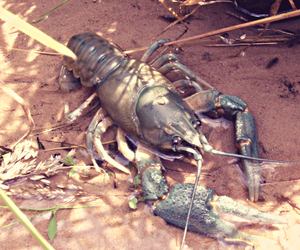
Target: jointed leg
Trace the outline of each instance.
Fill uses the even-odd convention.
[[[156,41],[151,45],[149,47],[146,51],[141,59],[141,61],[146,63],[154,52],[161,46],[165,43],[170,42],[170,40],[168,39],[163,39]]]
[[[154,68],[158,69],[160,68],[165,64],[172,61],[176,61],[180,63],[181,63],[181,61],[175,54],[171,53],[167,54],[165,54],[157,59],[152,65]]]
[[[113,125],[113,120],[112,122],[111,118],[105,116],[106,112],[101,108],[96,114],[93,119],[87,131],[86,141],[88,153],[89,153],[94,165],[96,169],[100,171],[100,169],[95,160],[93,154],[93,143],[95,146],[97,151],[101,158],[115,167],[124,172],[130,175],[130,171],[122,165],[110,157],[104,148],[101,141],[101,138],[104,132],[106,132],[107,128]]]
[[[194,73],[181,63],[181,61],[177,56],[172,53],[171,53],[164,55],[157,59],[152,65],[153,67],[158,69],[158,71],[164,75],[168,73],[173,70],[177,69],[181,71],[184,75],[193,81],[194,81],[205,87],[210,89],[214,89],[211,85],[202,79],[196,76]],[[169,42],[171,40],[166,39],[162,39],[162,40],[155,41],[147,50],[144,54],[141,60],[143,62],[147,62],[151,56],[159,47],[165,43]]]
[[[70,114],[69,110],[69,106],[68,102],[65,102],[65,118],[67,122],[72,123],[82,114],[83,110],[87,108],[90,103],[92,102],[95,97],[97,97],[97,93],[95,92],[83,103],[77,108],[72,112]]]
[[[128,145],[125,138],[125,133],[119,126],[117,133],[116,138],[118,146],[118,150],[122,153],[125,158],[132,162],[133,160],[134,162],[135,155],[133,151],[129,149]]]
[[[171,62],[169,63],[164,65],[157,70],[164,75],[170,72],[171,71],[176,69],[180,71],[187,77],[193,81],[197,82],[198,84],[202,86],[210,89],[214,89],[214,87],[212,86],[204,80],[195,75],[193,72],[184,65],[178,62]]]

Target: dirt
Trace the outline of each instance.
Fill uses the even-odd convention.
[[[180,50],[172,48],[191,70],[224,93],[238,96],[247,102],[256,120],[259,137],[260,153],[262,158],[290,161],[300,161],[299,143],[300,123],[299,102],[300,98],[299,43],[250,47],[243,56],[232,57],[242,47],[209,47],[205,45],[220,43],[220,38],[216,36],[203,40],[199,40],[181,45]],[[88,179],[79,178],[77,173],[70,179],[66,170],[49,179],[52,185],[71,183],[82,187],[87,197],[92,197],[92,201],[82,204],[93,204],[99,207],[69,210],[69,209],[57,211],[58,231],[52,245],[56,249],[179,249],[183,230],[166,224],[162,219],[151,215],[144,203],[139,203],[136,211],[128,207],[127,198],[129,192],[128,176],[112,168],[116,175],[114,179],[101,176]],[[37,135],[46,149],[59,147],[62,141],[78,145],[85,143],[85,131],[96,110],[89,113],[79,120],[76,125],[38,134],[47,128],[64,124],[63,107],[66,100],[70,103],[71,110],[78,107],[94,90],[82,87],[69,93],[60,91],[57,81],[62,61],[60,57],[43,55],[11,50],[10,47],[33,50],[51,51],[1,20],[0,41],[2,45],[0,57],[1,81],[23,98],[31,110],[36,127],[30,138],[36,143]],[[206,155],[200,183],[216,190],[217,195],[227,195],[243,203],[265,211],[279,214],[288,220],[288,225],[237,224],[241,230],[250,234],[262,236],[255,244],[258,249],[297,249],[300,227],[299,207],[300,197],[300,164],[262,164],[262,174],[263,182],[260,200],[254,204],[248,200],[248,192],[232,159]],[[149,46],[169,23],[164,17],[173,17],[157,0],[101,1],[69,1],[34,26],[65,45],[72,35],[83,32],[97,32],[125,50]],[[239,14],[229,2],[200,7],[186,23],[189,29],[183,37],[189,37],[240,23],[241,21],[225,13],[229,11]],[[21,107],[7,95],[0,91],[0,146],[11,147],[28,129],[27,119]],[[42,0],[37,1],[3,0],[0,5],[30,23],[60,3],[61,0],[50,1]],[[2,230],[0,236],[1,249],[42,249],[22,225],[16,224]],[[216,149],[228,152],[236,152],[234,137],[234,127],[231,122],[227,129],[221,127],[213,129],[204,124],[205,133],[211,145]],[[186,242],[187,249],[251,249],[250,246],[225,243],[201,234],[188,232]],[[195,168],[191,165],[175,162],[164,162],[167,168],[166,177],[170,184],[177,182],[193,182],[195,178]],[[13,199],[18,206],[44,208],[59,205],[81,205],[81,201],[69,202],[60,199],[21,199]],[[295,33],[300,32],[299,18],[271,24],[271,28],[288,30]],[[47,239],[47,229],[51,213],[32,219],[33,224]],[[159,37],[175,40],[184,30],[183,25],[176,25]],[[230,32],[230,38],[235,38],[245,34],[249,37],[260,34],[257,27]],[[6,210],[0,209],[0,226],[16,221],[15,217]],[[67,154],[63,149],[39,153],[39,160],[43,160],[56,153]],[[142,52],[132,54],[132,58],[141,58]],[[274,65],[267,67],[273,58],[279,58]],[[171,4],[177,11],[178,4]],[[25,212],[29,216],[36,212]]]

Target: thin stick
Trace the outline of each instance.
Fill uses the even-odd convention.
[[[200,6],[201,5],[197,5],[194,10],[190,13],[181,18],[180,18],[173,22],[164,29],[161,33],[156,36],[157,37],[161,35],[166,31],[175,25],[179,22],[181,22],[188,17],[194,13]]]
[[[256,41],[257,43],[261,43],[276,42],[286,42],[291,40],[291,38],[283,37],[279,36],[281,37],[265,37],[261,38]],[[247,38],[249,39],[245,39],[238,42],[239,43],[249,43],[254,40],[251,38]]]
[[[84,145],[79,145],[77,146],[61,147],[48,149],[40,150],[38,151],[41,152],[53,151],[60,150],[71,149],[82,148],[86,148],[86,146]]]
[[[261,46],[272,45],[276,45],[280,44],[278,42],[260,43],[254,43],[250,42],[252,43],[244,43],[228,44],[214,44],[206,45],[206,47],[229,47],[246,46],[250,46],[248,45],[257,46]]]
[[[294,0],[289,0],[289,1],[291,5],[294,10],[297,10],[297,8],[294,2],[292,1]]]
[[[183,43],[211,36],[235,30],[249,27],[276,21],[293,17],[300,16],[300,10],[290,12],[266,18],[259,20],[252,21],[247,23],[236,25],[224,28],[210,32],[205,33],[200,35],[189,38],[183,39],[176,41],[165,43],[164,46],[167,46],[172,45],[178,43]]]
[[[288,180],[282,181],[278,181],[267,183],[262,183],[259,185],[263,186],[276,185],[283,183],[298,182],[300,182],[300,179],[296,179],[294,180]]]
[[[49,149],[39,150],[39,152],[44,152],[51,151],[60,150],[71,149],[82,148],[86,148],[86,145],[73,145],[71,146],[63,147],[53,148]],[[117,140],[110,140],[112,141],[102,142],[103,145],[107,145],[113,143],[117,142],[115,141]]]
[[[277,21],[293,17],[300,16],[300,10],[296,10],[290,12],[262,19],[253,21],[246,23],[232,26],[213,31],[202,34],[192,37],[179,40],[163,44],[163,46],[167,46],[179,43],[184,43],[199,39],[206,37],[208,37],[235,30],[249,27]],[[130,50],[123,52],[126,54],[130,54],[135,52],[144,51],[148,49],[148,47],[144,47],[144,48]]]
[[[177,19],[178,23],[179,21],[188,31],[188,28],[185,23],[181,20],[180,19],[180,18],[177,14],[169,5],[164,2],[164,0],[159,0],[164,6],[164,7],[168,9],[168,11],[172,13]]]
[[[269,22],[265,24],[265,26],[258,36],[246,47],[234,54],[234,56],[237,56],[241,54],[241,53],[245,53],[246,50],[252,46],[252,44],[256,42],[264,33],[269,27],[271,23]],[[272,5],[270,10],[270,14],[271,16],[275,16],[278,12],[279,8],[281,4],[282,0],[276,0]]]

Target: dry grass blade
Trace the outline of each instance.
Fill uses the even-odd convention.
[[[228,2],[230,3],[233,1],[231,0],[207,0],[209,1],[205,0],[188,0],[184,1],[184,2],[180,4],[180,7],[184,6],[199,5],[206,5],[216,3]]]
[[[33,118],[32,118],[30,110],[25,103],[23,99],[12,90],[9,88],[5,86],[5,84],[0,81],[0,87],[5,93],[9,95],[13,98],[21,105],[23,109],[26,114],[27,118],[29,122],[29,129],[15,144],[13,148],[13,149],[17,146],[20,141],[27,138],[35,126]]]
[[[74,59],[75,61],[76,57],[75,54],[69,49],[65,46],[56,41],[52,38],[36,28],[21,19],[15,15],[6,10],[1,7],[0,8],[0,18],[9,23],[16,28],[21,31],[30,36],[41,43],[53,49],[62,54],[70,57]]]
[[[55,174],[62,168],[62,164],[60,163],[58,159],[52,157],[51,156],[49,160],[43,161],[36,165],[36,159],[38,152],[32,148],[32,141],[26,140],[21,143],[17,145],[13,153],[9,153],[4,156],[2,164],[0,170],[0,183],[6,181],[11,180],[17,178],[35,176],[43,175],[50,176]]]
[[[14,50],[23,52],[32,53],[40,54],[44,55],[59,56],[63,56],[63,54],[52,52],[50,52],[37,51],[31,50],[21,49],[10,47],[1,47],[0,45],[0,48],[5,48],[7,50]],[[5,52],[7,51],[3,52],[6,53],[10,53],[10,51]]]

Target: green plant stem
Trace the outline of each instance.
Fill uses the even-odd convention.
[[[18,221],[16,221],[12,223],[5,225],[1,227],[0,226],[0,230],[6,228],[15,224],[20,223],[19,219]],[[28,219],[31,219],[50,212],[52,211],[46,211],[41,213],[28,217]]]
[[[0,196],[3,201],[9,208],[14,214],[22,223],[28,230],[32,235],[39,243],[44,249],[49,250],[54,250],[54,249],[48,242],[37,230],[32,224],[26,216],[13,202],[5,193],[0,187]]]
[[[23,210],[40,211],[44,211],[44,212],[28,217],[28,219],[31,219],[47,213],[59,210],[60,209],[75,209],[82,208],[95,207],[98,205],[94,205],[78,206],[66,207],[62,207],[58,205],[57,206],[50,208],[41,209],[37,208],[32,208],[20,207],[18,208]],[[21,222],[20,220],[19,220],[12,223],[5,225],[1,227],[0,226],[0,230],[8,227]],[[0,206],[0,208],[7,209],[11,209],[7,206]]]
[[[69,206],[65,207],[57,205],[55,207],[47,208],[32,208],[20,207],[18,208],[23,210],[40,211],[46,211],[50,212],[55,210],[64,209],[74,209],[83,208],[96,207],[99,205],[94,205],[78,206]],[[7,206],[0,206],[0,208],[7,209],[11,209]]]
[[[41,20],[55,10],[61,6],[69,0],[66,0],[64,1],[60,4],[45,14],[43,15],[39,18],[33,21],[33,23],[36,23]]]

